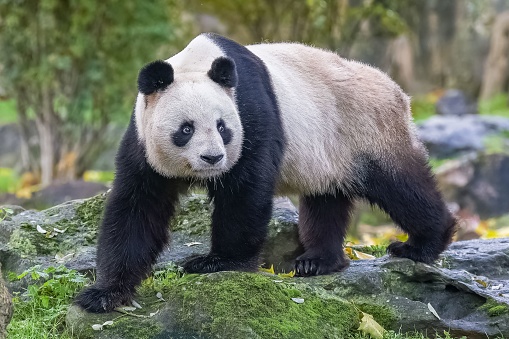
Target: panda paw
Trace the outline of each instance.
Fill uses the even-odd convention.
[[[438,257],[439,252],[435,250],[432,246],[422,246],[418,247],[408,243],[409,242],[401,242],[397,241],[390,244],[387,248],[387,252],[391,255],[397,257],[410,259],[414,261],[421,262],[428,264],[433,263]]]
[[[116,308],[122,305],[128,304],[130,302],[132,295],[121,292],[117,289],[105,288],[100,288],[95,286],[91,286],[79,294],[75,299],[74,303],[78,305],[88,312],[99,313],[105,313],[113,311]]]
[[[295,275],[303,277],[307,276],[324,275],[329,274],[334,272],[338,272],[346,268],[349,264],[345,257],[341,254],[333,255],[324,255],[308,254],[307,252],[296,258],[295,271]]]
[[[211,273],[221,271],[257,271],[258,262],[257,258],[252,258],[243,260],[237,259],[224,258],[213,254],[197,256],[187,261],[183,266],[185,271],[189,273]]]

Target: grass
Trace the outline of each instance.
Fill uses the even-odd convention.
[[[483,100],[479,102],[479,115],[491,115],[500,116],[504,117],[509,118],[509,103],[507,94],[500,94],[488,100]]]
[[[42,271],[39,266],[35,266],[20,275],[10,278],[16,280],[26,279],[31,282],[24,293],[15,293],[13,298],[14,310],[13,318],[7,328],[8,334],[8,338],[13,339],[17,338],[21,339],[54,338],[68,339],[73,337],[66,331],[65,322],[65,316],[73,298],[83,287],[88,281],[86,277],[76,271],[67,269],[63,266],[55,267],[50,267]]]

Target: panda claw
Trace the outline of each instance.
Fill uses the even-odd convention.
[[[258,264],[257,258],[241,259],[224,258],[213,254],[205,255],[191,257],[183,266],[186,273],[211,273],[221,271],[256,271]]]
[[[108,288],[102,288],[94,286],[91,286],[80,293],[73,302],[89,312],[96,313],[107,313],[113,311],[117,307],[127,304],[131,300],[132,296],[130,293],[122,293],[120,290]]]
[[[303,277],[310,276],[323,275],[341,271],[348,266],[348,262],[340,255],[336,256],[310,256],[305,253],[296,259],[295,270],[295,275]]]

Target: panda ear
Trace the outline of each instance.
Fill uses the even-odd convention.
[[[159,90],[165,89],[169,85],[173,82],[174,78],[174,74],[172,66],[168,63],[162,60],[158,60],[148,64],[141,69],[138,76],[138,91],[145,95],[149,95]]]
[[[224,87],[231,88],[236,86],[238,81],[236,67],[235,63],[232,58],[224,57],[219,57],[212,62],[211,68],[207,73],[210,78],[215,82],[219,84]]]

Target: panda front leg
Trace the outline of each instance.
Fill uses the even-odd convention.
[[[121,143],[116,160],[116,174],[112,189],[108,197],[102,223],[99,232],[97,258],[96,283],[76,296],[75,303],[88,311],[99,313],[111,311],[115,308],[130,301],[136,288],[147,275],[160,252],[168,242],[168,223],[178,199],[178,190],[183,188],[181,182],[163,177],[155,172],[146,162],[144,149],[138,142],[133,119]]]
[[[217,182],[216,188],[209,186],[209,194],[213,199],[215,207],[212,217],[212,226],[211,249],[209,254],[193,258],[184,264],[185,271],[192,273],[206,273],[231,270],[240,271],[257,271],[259,264],[259,256],[267,234],[268,225],[272,211],[273,184],[268,178],[252,178],[246,182],[225,177],[221,183]]]
[[[299,201],[299,238],[305,249],[305,253],[301,255],[297,258],[295,267],[297,275],[304,276],[321,275],[340,271],[348,266],[348,261],[344,254],[342,245],[345,237],[353,204],[352,200],[339,190],[335,195],[330,194],[302,196]]]

